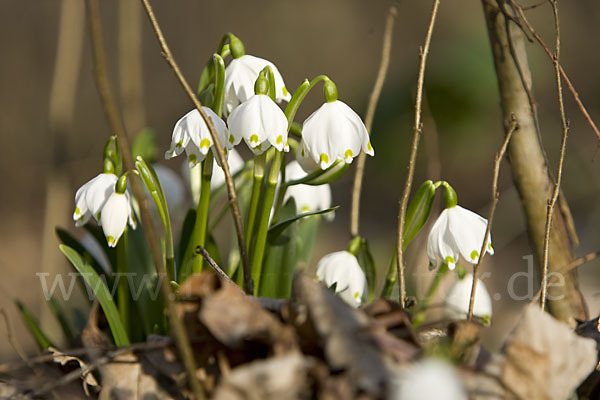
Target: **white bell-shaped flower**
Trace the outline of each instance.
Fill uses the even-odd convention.
[[[427,252],[431,269],[438,267],[439,263],[446,263],[449,269],[453,270],[461,255],[467,261],[473,264],[477,263],[487,225],[486,219],[471,211],[457,205],[441,211],[442,212],[434,224],[429,234],[427,248]],[[486,251],[490,254],[494,254],[490,237]]]
[[[355,256],[347,251],[338,251],[324,256],[317,264],[316,279],[323,282],[329,287],[335,285],[335,292],[346,302],[350,305],[356,307],[360,306],[367,291],[367,282],[366,277]]]
[[[269,96],[262,94],[258,94],[251,97],[233,110],[228,118],[228,122],[230,133],[229,142],[235,146],[243,139],[251,150],[256,154],[260,154],[266,150],[272,145],[280,151],[288,151],[289,147],[287,143],[287,132],[288,124],[286,116],[280,108],[273,102]]]
[[[319,186],[311,185],[299,184],[288,187],[285,193],[283,202],[285,203],[288,199],[293,197],[295,201],[297,213],[311,212],[326,209],[331,207],[332,197],[331,189],[329,184],[317,185]],[[306,176],[306,173],[297,161],[292,161],[286,165],[285,175],[287,181],[300,179]],[[323,215],[329,221],[333,220],[334,216],[334,211]]]
[[[225,70],[224,93],[224,109],[227,115],[241,103],[243,103],[255,94],[254,88],[255,82],[259,74],[266,66],[270,66],[275,80],[276,101],[279,102],[283,100],[290,101],[291,95],[287,90],[283,79],[276,66],[269,61],[261,58],[250,55],[244,55],[238,58],[234,58],[229,64]]]
[[[445,299],[445,308],[444,315],[448,318],[454,320],[463,320],[467,318],[471,292],[473,281],[473,274],[467,274],[464,278],[455,282],[448,292]],[[492,302],[489,294],[483,282],[478,278],[474,302],[473,315],[483,319],[488,324],[492,315]]]
[[[120,193],[114,190],[107,200],[102,210],[100,219],[103,231],[110,247],[115,247],[117,244],[124,231],[128,221],[131,227],[135,229],[136,223],[133,217],[133,211],[128,192]]]
[[[198,110],[194,109],[181,118],[175,125],[172,136],[171,146],[165,154],[165,158],[168,159],[180,155],[185,149],[190,166],[192,166],[204,160],[209,150],[213,147],[213,141],[208,128]],[[208,107],[203,107],[203,109],[211,120],[215,128],[219,141],[226,151],[229,146],[227,140],[229,136],[225,122]],[[218,161],[218,156],[214,158]]]
[[[73,218],[76,222],[76,226],[82,226],[89,221],[92,216],[99,222],[101,210],[111,193],[114,192],[114,188],[118,178],[115,174],[109,173],[101,173],[80,187],[75,194],[75,210],[73,214]]]
[[[302,140],[299,152],[301,158],[308,157],[322,169],[326,169],[338,159],[344,159],[346,163],[350,163],[360,152],[361,148],[369,155],[374,156],[374,151],[369,140],[369,136],[366,128],[360,117],[348,105],[338,100],[325,103],[304,121],[302,131]]]
[[[397,400],[428,400],[433,399],[456,400],[467,400],[468,398],[462,383],[457,373],[450,364],[441,360],[430,358],[405,367],[392,379],[392,387],[390,399]]]

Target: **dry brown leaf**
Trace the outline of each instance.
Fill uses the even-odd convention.
[[[52,347],[49,347],[48,350],[53,356],[53,361],[63,366],[72,361],[77,363],[81,371],[81,376],[84,393],[88,396],[90,395],[89,390],[90,386],[95,389],[99,390],[100,386],[94,376],[89,369],[86,363],[80,359],[76,357],[67,355],[56,349]]]
[[[362,392],[373,397],[382,397],[386,390],[388,377],[383,357],[370,332],[372,325],[371,321],[362,311],[351,308],[330,290],[310,277],[297,273],[293,282],[293,297],[295,301],[307,308],[308,321],[320,340],[326,360],[332,371],[337,372],[345,372],[354,388],[353,392],[358,393]]]
[[[596,365],[596,345],[595,341],[578,336],[566,325],[556,320],[547,313],[543,312],[535,305],[529,305],[525,310],[517,326],[509,338],[504,350],[506,358],[502,370],[500,378],[504,385],[520,397],[527,400],[565,400],[576,388],[594,369]]]
[[[309,389],[308,371],[312,364],[311,360],[296,352],[290,352],[286,354],[245,364],[234,369],[230,373],[217,388],[213,397],[214,400],[279,400],[284,399],[289,400],[310,398]]]

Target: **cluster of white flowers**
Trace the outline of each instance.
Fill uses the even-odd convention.
[[[227,118],[227,123],[206,106],[204,109],[214,126],[219,139],[226,153],[243,140],[252,152],[257,155],[262,153],[272,146],[279,151],[289,151],[288,140],[288,121],[282,110],[266,94],[255,94],[254,90],[255,82],[262,70],[268,66],[273,72],[277,102],[290,100],[291,96],[278,69],[269,61],[248,54],[232,60],[225,70],[224,114]],[[338,159],[342,159],[349,164],[360,152],[361,148],[368,154],[373,155],[374,151],[369,141],[369,135],[360,117],[346,104],[336,99],[326,102],[306,119],[303,125],[303,135],[298,158],[303,168],[308,171],[319,167],[325,170]],[[204,160],[210,148],[215,149],[208,128],[197,110],[192,110],[181,118],[176,124],[173,132],[171,145],[164,158],[170,159],[185,151],[191,167]]]
[[[102,173],[97,176],[86,183],[77,190],[75,197],[76,207],[72,218],[76,221],[76,226],[81,226],[86,223],[93,217],[102,228],[110,247],[115,247],[119,239],[122,235],[124,231],[128,221],[131,227],[135,229],[136,225],[129,193],[126,191],[121,192],[116,189],[118,178],[115,174],[107,173]]]

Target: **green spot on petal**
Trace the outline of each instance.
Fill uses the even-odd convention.
[[[323,153],[321,153],[320,158],[320,162],[323,163],[323,162],[325,163],[329,163],[329,158],[327,154]]]
[[[284,96],[287,96],[289,92],[288,91],[286,87],[284,86],[283,85],[282,89]]]
[[[353,154],[352,150],[350,149],[349,149],[344,153],[344,157],[347,158],[345,159],[352,158]]]
[[[74,213],[76,214],[74,215],[79,215],[80,214],[80,210],[77,206]]]
[[[210,146],[210,140],[209,140],[206,138],[205,138],[201,140],[200,144],[200,148],[204,147],[208,149]]]
[[[477,250],[473,250],[470,255],[471,259],[474,261],[478,258],[479,254]]]
[[[368,151],[372,151],[373,149],[372,144],[371,146],[370,140],[367,145],[367,147]]]
[[[250,140],[251,143],[257,143],[258,141],[258,136],[256,134],[252,134],[254,135],[251,135]]]
[[[355,292],[354,297],[355,299],[359,299],[360,297],[360,296],[359,292]]]
[[[176,147],[178,149],[180,149],[183,145],[182,141],[178,141],[180,142],[177,142]]]
[[[112,244],[111,245],[115,243],[115,238],[113,236],[109,235],[108,237],[107,235],[107,240],[108,244]]]
[[[448,256],[444,259],[445,263],[449,265],[451,264],[455,264],[455,262],[453,258],[454,257]]]
[[[283,142],[282,135],[279,135],[276,140],[277,145],[278,144],[281,144]]]
[[[229,141],[232,145],[235,141],[235,139],[233,135],[230,135],[229,137]]]
[[[196,155],[194,154],[190,154],[188,158],[191,163],[196,163],[197,159]]]

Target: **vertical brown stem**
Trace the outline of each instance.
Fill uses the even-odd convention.
[[[532,81],[526,53],[524,35],[518,26],[511,21],[513,12],[503,0],[482,0],[495,64],[501,100],[505,133],[510,129],[511,116],[513,112],[519,123],[519,134],[514,136],[509,144],[508,154],[514,181],[520,196],[525,213],[529,235],[538,261],[543,259],[543,254],[547,201],[552,196],[553,182],[549,174],[547,165],[539,138],[535,112],[535,101],[532,94]],[[572,322],[574,318],[586,319],[586,307],[578,288],[576,271],[567,272],[563,269],[574,260],[572,245],[567,232],[565,214],[555,213],[549,243],[550,254],[548,266],[549,272],[561,274],[563,281],[548,287],[548,309],[557,319]]]

